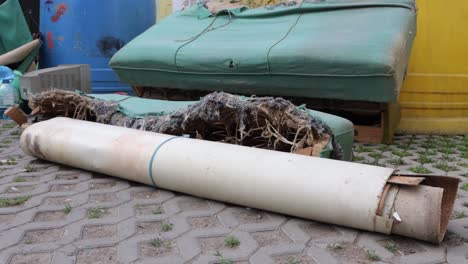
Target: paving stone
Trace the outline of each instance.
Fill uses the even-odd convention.
[[[467,137],[455,136],[447,137],[414,135],[396,137],[393,145],[376,144],[372,145],[356,144],[355,151],[356,162],[390,167],[405,172],[417,173],[423,167],[435,175],[445,175],[457,177],[462,181],[455,207],[456,212],[449,224],[449,232],[440,247],[406,238],[376,234],[217,202],[180,194],[77,169],[41,161],[27,156],[20,150],[17,138],[8,148],[0,150],[0,159],[16,158],[17,164],[10,166],[0,166],[0,198],[7,198],[30,195],[30,199],[23,204],[8,208],[0,208],[0,263],[50,263],[54,264],[119,263],[220,263],[223,259],[233,264],[260,263],[347,263],[372,263],[368,258],[368,251],[379,256],[386,263],[467,263],[468,219],[468,191],[463,190],[464,183],[468,183],[468,159],[462,157],[468,147]],[[233,248],[226,247],[225,240],[227,236],[235,236],[241,243]],[[90,219],[88,213],[92,208],[105,210],[98,218]],[[0,137],[10,135],[11,129],[1,129],[5,122],[0,120]],[[162,230],[161,223],[172,223],[170,230]],[[34,168],[32,172],[24,171],[28,166]],[[70,206],[70,212],[65,209],[65,205]]]

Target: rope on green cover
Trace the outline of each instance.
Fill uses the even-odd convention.
[[[153,165],[154,161],[155,158],[157,153],[160,149],[162,146],[171,141],[175,139],[180,138],[179,136],[175,136],[170,138],[169,138],[164,141],[160,144],[158,146],[154,151],[150,160],[149,167],[149,175],[152,182],[155,187],[157,187],[156,183],[155,182],[152,170]]]

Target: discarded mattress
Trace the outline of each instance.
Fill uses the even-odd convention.
[[[21,136],[21,147],[26,154],[42,159],[138,182],[161,188],[206,198],[295,216],[323,222],[387,234],[395,234],[437,243],[443,240],[453,208],[459,183],[458,178],[432,176],[410,177],[392,176],[394,169],[319,158],[241,146],[180,137],[65,118],[55,118],[28,126]]]
[[[219,91],[242,94],[307,97],[382,102],[397,101],[416,32],[416,16],[414,0],[329,0],[325,1],[305,1],[292,6],[288,5],[268,6],[254,9],[242,8],[223,10],[213,15],[201,4],[194,5],[165,19],[136,38],[115,54],[110,63],[122,81],[133,85],[190,90]]]
[[[171,101],[147,99],[116,94],[93,94],[89,96],[99,99],[109,101],[114,101],[119,103],[119,111],[127,116],[134,118],[141,118],[152,115],[161,115],[171,113],[184,108],[195,103],[195,101]],[[314,117],[320,120],[330,128],[337,144],[341,147],[342,153],[342,159],[348,161],[352,160],[352,151],[354,136],[354,127],[352,123],[346,119],[333,115],[317,111],[307,109],[308,112]],[[321,157],[328,158],[330,155],[332,145],[330,144],[321,152]]]

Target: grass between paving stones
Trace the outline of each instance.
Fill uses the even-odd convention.
[[[386,249],[391,252],[394,253],[398,251],[398,247],[396,243],[392,242],[388,242],[390,241],[386,242],[385,247],[384,245],[385,249]]]
[[[97,219],[101,218],[104,214],[105,210],[101,208],[97,207],[95,208],[90,208],[87,213],[88,219]]]
[[[405,150],[401,151],[401,150],[394,149],[392,152],[393,155],[400,157],[406,157],[411,156],[413,155],[409,152]]]
[[[378,147],[378,151],[379,150],[383,152],[386,152],[391,150],[390,146],[388,145],[382,145]]]
[[[300,262],[293,258],[294,259],[290,259],[288,263],[289,264],[302,264]]]
[[[462,211],[453,211],[451,219],[460,219],[465,217],[465,213]]]
[[[388,160],[388,163],[394,165],[398,166],[401,165],[406,165],[406,163],[400,156],[399,158],[395,158]]]
[[[153,214],[157,215],[162,214],[162,209],[163,208],[159,207],[153,210],[152,211]]]
[[[20,136],[22,132],[22,131],[18,129],[13,131],[9,134],[12,136]]]
[[[172,230],[173,228],[173,224],[168,222],[162,222],[160,225],[161,230],[164,232],[168,232]]]
[[[468,191],[468,183],[465,183],[459,188],[465,191]]]
[[[463,152],[461,155],[462,158],[467,159],[468,159],[468,152]]]
[[[467,177],[468,179],[468,173],[465,173],[460,176]]]
[[[426,168],[422,166],[415,166],[417,167],[412,167],[408,169],[410,171],[414,173],[421,174],[429,174],[433,172],[431,171]]]
[[[418,151],[417,153],[421,155],[431,156],[439,154],[438,153],[438,152],[434,150],[428,149],[423,150],[425,151]]]
[[[233,264],[233,262],[225,259],[223,255],[218,251],[215,252],[217,253],[213,256],[219,257],[220,258],[219,263],[220,264]]]
[[[234,236],[229,236],[225,238],[224,243],[226,247],[232,248],[236,247],[240,245],[240,243],[239,239]]]
[[[373,148],[371,147],[366,146],[362,145],[358,145],[360,146],[356,147],[354,151],[358,153],[368,152],[372,152],[373,150]]]
[[[152,239],[150,242],[153,247],[161,247],[163,245],[163,241],[159,238],[154,238],[156,239]]]
[[[462,152],[468,152],[468,146],[464,145],[461,145],[457,147],[458,150]]]
[[[332,243],[327,245],[327,249],[331,251],[337,251],[345,249],[344,245],[341,243]]]
[[[2,128],[9,129],[13,128],[17,126],[15,123],[7,123],[3,125]]]
[[[12,207],[24,204],[27,201],[32,197],[30,196],[20,196],[22,197],[10,198],[4,198],[0,199],[0,208]]]
[[[434,167],[443,171],[448,172],[452,171],[456,171],[459,169],[455,167],[451,165],[450,166],[446,160],[440,160],[435,163]]]
[[[13,182],[17,183],[26,182],[26,178],[25,177],[18,176],[17,178],[16,176],[13,180]]]
[[[375,166],[385,167],[385,165],[380,163],[376,158],[374,161],[370,162],[371,161],[365,161],[361,163],[363,164]]]
[[[381,159],[385,157],[384,155],[378,152],[373,152],[367,155],[375,159]]]
[[[448,162],[453,162],[457,160],[457,158],[455,157],[453,157],[447,154],[442,154],[441,159]]]
[[[34,166],[30,164],[29,164],[24,167],[24,171],[28,173],[35,172],[37,171],[37,168]]]
[[[456,165],[466,168],[468,168],[468,163],[459,163]]]
[[[69,204],[65,204],[64,207],[63,211],[65,214],[69,214],[72,210],[72,206]]]
[[[439,150],[437,151],[443,154],[450,155],[450,154],[454,154],[456,153],[455,149],[451,148],[444,147],[444,148],[437,149]]]
[[[11,140],[7,139],[6,139],[2,141],[2,144],[10,144],[13,142]]]
[[[0,161],[0,166],[5,165],[17,165],[17,162],[15,158],[14,157],[10,157],[6,160],[2,161]]]
[[[421,154],[418,159],[417,161],[422,164],[424,164],[433,163],[434,161],[434,160],[426,155],[422,154]]]
[[[407,143],[409,144],[401,144],[397,145],[397,148],[399,148],[405,151],[408,151],[411,147],[411,143]]]
[[[353,156],[353,161],[361,161],[365,159],[365,158],[360,156],[354,155]]]
[[[377,255],[374,250],[367,250],[366,253],[367,258],[372,261],[377,261],[381,260],[380,256]]]

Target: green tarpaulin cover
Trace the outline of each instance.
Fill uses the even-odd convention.
[[[170,101],[147,99],[122,95],[116,94],[93,94],[89,96],[102,100],[119,102],[119,111],[125,115],[134,118],[142,118],[147,116],[168,114],[176,111],[195,103],[195,101]],[[354,127],[351,122],[343,118],[321,112],[310,110],[308,110],[311,115],[325,123],[330,128],[337,143],[341,146],[343,153],[343,160],[348,160],[349,162],[352,158],[352,151],[354,135]],[[322,157],[329,157],[331,149],[331,145],[321,153]]]
[[[213,16],[202,4],[197,4],[162,21],[135,39],[114,55],[110,63],[122,81],[135,85],[192,90],[221,91],[243,94],[308,97],[381,102],[391,102],[397,99],[416,32],[416,16],[414,0],[326,0],[322,1],[307,1],[291,6],[283,5],[253,9],[241,8],[221,11]]]

